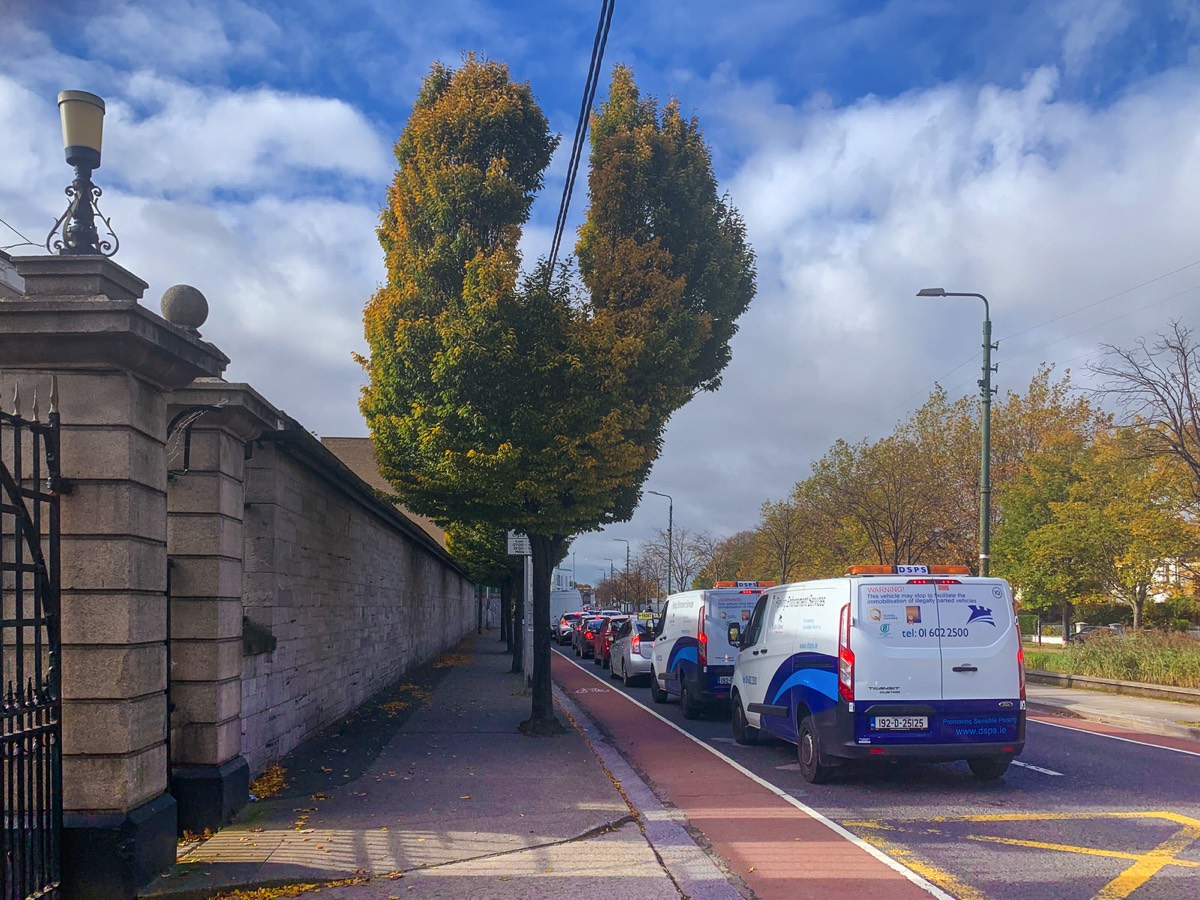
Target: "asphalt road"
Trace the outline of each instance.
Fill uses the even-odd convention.
[[[902,863],[949,894],[962,900],[1025,898],[1073,900],[1132,897],[1171,900],[1200,897],[1200,752],[1188,753],[1162,747],[1116,739],[1029,717],[1026,750],[1001,781],[989,783],[976,782],[964,763],[940,764],[886,763],[850,769],[831,784],[810,785],[798,774],[794,746],[770,739],[748,748],[734,744],[725,710],[696,721],[684,720],[677,701],[653,705],[647,687],[625,688],[589,660],[577,661],[565,647],[565,657],[600,679],[597,685],[621,692]]]

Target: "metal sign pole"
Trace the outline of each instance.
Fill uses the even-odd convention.
[[[533,663],[533,635],[534,631],[533,600],[533,569],[531,556],[524,556],[525,585],[524,640],[524,676],[527,687],[532,685]]]
[[[524,622],[523,634],[519,636],[523,643],[523,672],[526,685],[531,687],[533,664],[533,571],[529,538],[520,532],[508,531],[507,549],[508,555],[519,555],[523,556],[524,577],[523,582]]]

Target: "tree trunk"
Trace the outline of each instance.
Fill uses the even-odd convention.
[[[525,579],[521,577],[519,589],[513,590],[512,641],[512,648],[513,660],[510,672],[523,674],[524,668],[524,641],[523,637],[524,629],[524,601]]]
[[[550,586],[553,566],[562,554],[565,538],[561,536],[542,536],[530,534],[529,539],[532,552],[533,580],[533,664],[531,692],[532,696],[531,716],[519,726],[522,732],[530,736],[559,734],[564,730],[554,713],[550,671],[551,659]]]
[[[1133,601],[1131,604],[1133,611],[1133,620],[1132,627],[1135,632],[1139,630],[1141,623],[1144,605],[1149,593],[1148,588],[1139,587],[1135,589]]]

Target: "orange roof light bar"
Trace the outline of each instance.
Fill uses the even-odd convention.
[[[855,565],[847,568],[845,573],[847,576],[858,575],[884,575],[895,574],[895,567],[884,565]]]
[[[733,588],[766,588],[778,585],[776,581],[716,581],[713,586],[714,589]]]

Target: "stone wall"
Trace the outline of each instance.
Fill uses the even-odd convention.
[[[477,625],[473,586],[439,542],[383,498],[301,426],[247,386],[221,379],[229,360],[195,330],[205,321],[194,307],[170,322],[139,304],[146,283],[102,256],[0,256],[0,387],[48,405],[52,375],[61,392],[61,552],[63,896],[68,899],[135,898],[139,886],[174,862],[178,831],[217,828],[246,803],[249,776],[370,698],[376,691],[450,647]],[[0,578],[0,599],[8,604],[12,583]]]
[[[406,672],[436,656],[475,627],[477,611],[473,584],[449,562],[444,551],[422,530],[381,499],[313,437],[294,423],[257,441],[246,465],[243,601],[247,632],[267,636],[274,649],[259,646],[242,660],[242,754],[256,773],[328,724],[345,715]]]

